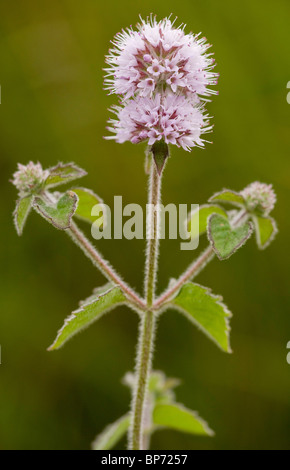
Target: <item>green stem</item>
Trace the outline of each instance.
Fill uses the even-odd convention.
[[[157,266],[159,243],[158,231],[159,227],[159,207],[158,207],[160,196],[161,182],[161,178],[158,174],[156,166],[154,162],[151,163],[151,172],[149,194],[149,214],[147,224],[147,234],[148,240],[146,260],[145,287],[145,296],[148,308],[150,308],[153,304],[155,292],[155,285],[157,270]]]
[[[143,436],[144,411],[146,400],[148,379],[150,374],[152,359],[152,353],[154,341],[155,323],[155,317],[153,311],[148,311],[143,315],[141,323],[137,359],[137,377],[136,390],[134,394],[133,405],[132,424],[131,422],[130,450],[142,450],[144,441]]]
[[[148,380],[150,375],[155,332],[155,325],[156,319],[152,307],[154,301],[159,242],[158,238],[159,220],[159,203],[161,183],[161,175],[162,171],[158,174],[156,162],[152,158],[151,165],[151,169],[149,195],[149,216],[147,222],[147,235],[148,241],[146,259],[145,288],[145,293],[147,309],[142,316],[138,345],[136,372],[136,383],[133,396],[132,411],[132,420],[129,438],[129,448],[132,450],[139,450],[144,449],[144,413],[147,396],[147,392]],[[152,151],[154,158],[154,147]]]

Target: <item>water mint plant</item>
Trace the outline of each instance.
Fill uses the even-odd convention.
[[[171,308],[182,314],[224,352],[230,353],[229,324],[231,313],[219,295],[213,294],[209,288],[192,281],[216,257],[222,261],[234,254],[255,232],[258,248],[265,249],[278,233],[275,221],[270,215],[277,199],[271,185],[255,182],[238,192],[228,188],[215,193],[207,202],[188,214],[186,229],[191,240],[207,235],[208,246],[177,279],[171,279],[166,290],[157,296],[158,261],[161,211],[161,184],[164,171],[175,146],[188,151],[205,146],[204,134],[213,130],[205,107],[210,96],[218,93],[211,87],[217,84],[218,74],[213,71],[215,64],[205,39],[191,33],[186,35],[184,26],[176,27],[174,22],[167,18],[159,21],[152,17],[138,23],[136,31],[131,28],[117,35],[107,58],[105,87],[119,98],[119,104],[110,109],[116,115],[109,122],[107,139],[114,139],[118,144],[129,140],[133,145],[145,143],[146,171],[149,175],[148,196],[149,211],[146,230],[147,247],[143,294],[137,293],[116,271],[78,226],[78,219],[103,229],[107,222],[102,199],[92,190],[77,185],[60,193],[60,186],[85,176],[86,172],[73,163],[61,163],[44,170],[40,163],[19,164],[12,181],[19,193],[14,216],[16,230],[20,236],[30,211],[34,210],[57,229],[65,231],[108,281],[93,291],[64,322],[49,350],[57,350],[75,335],[113,309],[125,304],[139,316],[140,323],[135,371],[127,374],[123,381],[131,390],[132,398],[129,412],[96,436],[92,449],[111,449],[127,433],[129,450],[149,449],[152,433],[161,428],[169,428],[198,435],[213,435],[213,431],[199,415],[177,402],[173,390],[179,381],[167,378],[163,372],[152,369],[156,330],[159,317]]]

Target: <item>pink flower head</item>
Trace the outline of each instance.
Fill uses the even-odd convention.
[[[156,18],[150,18],[137,25],[137,31],[130,29],[117,34],[113,43],[114,47],[106,58],[109,67],[105,69],[107,73],[105,80],[105,87],[112,93],[120,94],[125,99],[129,99],[137,94],[141,96],[152,96],[154,92],[169,89],[175,93],[177,91],[187,96],[195,94],[201,97],[216,93],[207,86],[216,85],[218,74],[212,72],[214,61],[211,54],[206,53],[209,47],[205,39],[191,33],[185,35],[183,27],[175,27],[173,22],[167,18],[157,22]]]
[[[116,106],[111,109],[117,116],[117,119],[109,119],[110,127],[107,129],[116,135],[105,138],[110,139],[114,139],[119,143],[130,141],[135,144],[147,140],[149,145],[153,145],[157,141],[163,139],[166,143],[175,145],[189,151],[195,146],[204,147],[204,142],[200,135],[211,130],[207,118],[203,113],[201,107],[193,106],[192,101],[182,95],[176,95],[172,93],[168,93],[162,97],[158,92],[151,98],[139,96],[132,100],[130,100],[121,106]]]

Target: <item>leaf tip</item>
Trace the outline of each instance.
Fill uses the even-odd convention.
[[[258,249],[262,251],[266,249],[272,242],[275,238],[279,231],[277,224],[274,218],[273,218],[269,216],[265,218],[257,217],[253,218],[256,234],[256,238]],[[267,221],[270,223],[271,227],[271,233],[269,233],[266,239],[262,242],[262,228],[264,228],[260,225],[262,221]]]
[[[22,228],[18,225],[16,217],[17,217],[15,213],[14,218],[14,223],[16,232],[19,237],[22,236],[23,232],[23,228]]]
[[[214,430],[210,428],[207,422],[203,420],[202,419],[204,430],[206,435],[210,437],[214,437],[216,434]]]

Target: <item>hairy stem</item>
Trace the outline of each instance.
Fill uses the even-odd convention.
[[[149,310],[143,316],[141,322],[137,357],[136,378],[137,379],[133,399],[132,420],[129,438],[129,446],[130,450],[144,450],[143,446],[144,442],[143,436],[144,412],[147,396],[147,386],[151,368],[152,358],[152,354],[154,342],[155,322],[156,320],[153,312]]]
[[[137,293],[135,293],[131,287],[126,284],[114,270],[110,265],[102,256],[85,236],[75,223],[76,222],[72,222],[70,229],[67,230],[73,240],[83,251],[90,260],[99,268],[106,278],[119,286],[127,297],[138,309],[143,311],[146,307],[144,300],[139,297]]]
[[[145,281],[145,296],[147,305],[150,309],[154,300],[157,269],[159,242],[158,229],[159,231],[159,204],[161,184],[161,176],[159,176],[154,162],[152,162],[151,171],[149,193],[149,213],[147,223],[147,236],[148,242],[147,247]]]
[[[147,393],[148,379],[150,375],[152,359],[152,353],[154,345],[155,327],[156,318],[152,308],[155,295],[155,287],[157,268],[159,241],[158,230],[159,232],[159,202],[160,196],[162,167],[159,175],[156,164],[152,158],[149,193],[149,216],[147,220],[147,238],[148,240],[146,258],[145,287],[145,292],[147,308],[142,317],[138,345],[136,372],[136,381],[132,405],[132,420],[129,435],[129,448],[132,450],[139,450],[144,449],[146,440],[144,438],[144,426],[145,408],[147,397]],[[168,148],[166,154],[164,152],[164,161],[168,154]],[[155,157],[154,148],[152,148],[153,157]]]

